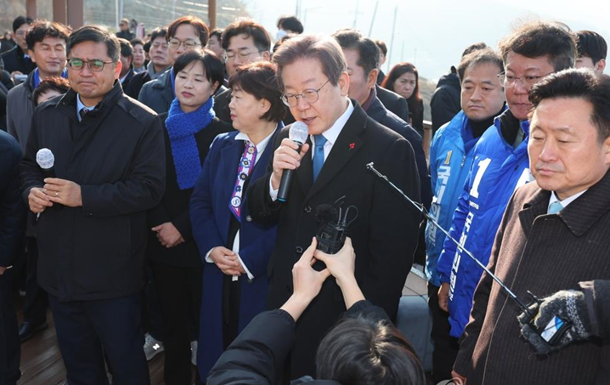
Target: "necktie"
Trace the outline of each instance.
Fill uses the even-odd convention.
[[[562,204],[558,201],[555,201],[550,205],[548,210],[548,214],[556,214],[563,209],[563,208]]]
[[[236,181],[229,207],[239,222],[240,220],[240,216],[242,200],[243,188],[245,182],[251,173],[255,163],[257,152],[256,147],[251,141],[246,141],[244,152],[240,160],[240,163],[238,168]]]
[[[314,135],[315,140],[315,144],[313,164],[313,177],[314,183],[317,178],[323,166],[324,162],[324,147],[327,141],[327,139],[322,135]]]
[[[82,121],[85,115],[90,111],[85,108],[81,108],[83,109],[79,110],[80,121]]]

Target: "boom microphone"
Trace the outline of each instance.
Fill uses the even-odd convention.
[[[54,155],[50,149],[46,148],[42,148],[37,152],[36,157],[36,161],[42,170],[45,178],[57,178],[54,170]]]
[[[308,127],[304,122],[297,121],[291,125],[289,132],[289,138],[298,145],[297,152],[301,152],[300,151],[303,144],[307,140],[308,134]],[[294,170],[288,169],[283,171],[280,185],[279,187],[277,200],[281,202],[286,202],[288,196]]]

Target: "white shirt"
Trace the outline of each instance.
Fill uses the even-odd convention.
[[[559,202],[562,206],[564,208],[566,207],[575,200],[587,191],[588,190],[583,190],[585,191],[580,192],[560,201],[553,190],[551,193],[548,206],[547,211],[547,213],[552,203],[557,202]]]
[[[324,159],[327,159],[342,130],[354,111],[354,108],[350,100],[345,111],[334,123],[331,127],[321,134],[327,139],[327,141],[324,146]],[[273,188],[270,177],[269,183],[270,189],[270,196],[273,202],[277,200],[278,190]],[[314,135],[310,135],[310,139],[312,143],[312,149],[315,148],[315,139]],[[316,152],[310,149],[312,161]]]
[[[250,280],[254,279],[254,277],[248,269],[239,255],[240,245],[240,230],[238,230],[235,236],[234,241],[232,246],[232,250],[237,256],[247,275]],[[257,155],[254,162],[255,166],[258,162],[262,153],[263,153],[275,131],[274,129],[268,136],[256,145]],[[249,135],[240,132],[236,135],[235,140],[250,141]],[[209,250],[206,255],[205,260],[208,263],[214,263],[214,261],[210,258],[210,254],[212,250]],[[237,281],[239,277],[234,275],[232,281]]]

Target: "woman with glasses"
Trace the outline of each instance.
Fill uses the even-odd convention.
[[[223,80],[223,64],[211,51],[193,50],[179,57],[174,66],[176,74],[175,85],[176,98],[172,102],[168,113],[158,116],[164,122],[167,160],[166,191],[160,204],[148,214],[148,223],[151,230],[148,249],[164,327],[165,368],[164,379],[167,384],[191,385],[191,341],[199,332],[192,329],[191,324],[197,326],[201,296],[202,265],[197,246],[193,239],[189,211],[189,204],[195,184],[214,138],[219,134],[231,131],[231,126],[216,119],[213,108],[214,100],[212,96]],[[193,322],[188,321],[193,316]]]
[[[258,62],[239,68],[228,82],[233,95],[229,105],[234,128],[239,131],[221,135],[215,140],[193,193],[190,211],[194,237],[204,260],[204,272],[199,345],[197,364],[200,377],[204,379],[221,354],[253,317],[264,310],[268,284],[267,265],[275,243],[276,226],[265,226],[252,221],[246,200],[248,186],[264,175],[273,153],[273,144],[286,110],[281,100],[275,65],[268,62]]]
[[[419,94],[418,70],[413,64],[406,62],[402,62],[394,66],[388,74],[382,84],[382,87],[397,93],[406,99],[409,107],[410,123],[423,137],[424,133],[423,120],[423,116],[424,110],[423,101]]]

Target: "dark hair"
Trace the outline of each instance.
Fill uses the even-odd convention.
[[[143,40],[138,38],[135,38],[130,41],[131,46],[134,47],[137,45],[140,45],[144,46],[145,44]]]
[[[329,37],[313,35],[298,35],[284,42],[278,50],[273,56],[273,62],[277,64],[278,80],[282,90],[284,87],[281,75],[284,67],[291,64],[300,59],[315,59],[319,61],[322,67],[322,72],[329,80],[332,85],[336,86],[342,73],[345,73],[347,68],[345,57],[340,47],[335,39]]]
[[[303,25],[297,17],[293,16],[287,16],[285,17],[281,17],[277,22],[277,27],[286,30],[288,30],[294,33],[299,34],[303,33],[304,29]]]
[[[57,38],[67,41],[71,31],[70,27],[68,27],[60,23],[56,22],[43,21],[41,20],[33,23],[26,36],[26,42],[29,50],[33,50],[36,43],[42,42],[46,37]]]
[[[464,75],[467,69],[474,67],[478,65],[487,63],[494,64],[498,67],[498,74],[503,72],[503,62],[501,57],[495,51],[490,48],[485,48],[476,50],[462,57],[461,61],[457,69],[458,74],[461,84],[464,79]]]
[[[216,36],[220,43],[221,41],[222,43],[222,36],[223,30],[219,28],[214,28],[210,33],[209,37]]]
[[[316,356],[317,378],[321,380],[333,380],[342,384],[359,385],[425,385],[426,381],[424,370],[411,345],[401,333],[392,325],[388,322],[361,315],[355,318],[343,318],[324,338],[319,345]]]
[[[168,33],[166,28],[162,27],[159,27],[154,29],[151,33],[149,41],[149,46],[151,45],[154,40],[160,37],[165,38],[163,39],[169,40],[165,37],[167,37]]]
[[[387,56],[387,53],[388,51],[386,43],[381,40],[377,39],[372,40],[374,41],[378,48],[384,56]]]
[[[187,66],[196,61],[200,61],[204,67],[206,79],[208,79],[211,84],[217,83],[216,90],[223,84],[224,78],[224,66],[221,60],[211,51],[206,49],[206,50],[195,49],[187,52],[177,58],[174,64],[173,69],[176,75],[187,67]]]
[[[488,48],[487,44],[483,42],[479,42],[470,45],[467,47],[465,49],[462,54],[462,58],[463,57],[475,51],[483,49]]]
[[[32,98],[36,107],[38,104],[38,98],[43,94],[51,90],[54,90],[62,94],[66,93],[70,88],[68,80],[61,77],[49,77],[41,81],[32,94]]]
[[[261,118],[271,122],[280,122],[285,116],[286,112],[286,108],[284,104],[281,100],[281,93],[279,87],[276,65],[269,62],[255,62],[247,65],[238,67],[236,73],[229,79],[229,88],[239,88],[245,92],[252,95],[258,100],[265,99],[271,104],[270,108]]]
[[[343,49],[349,49],[358,51],[359,58],[356,64],[364,69],[364,78],[366,79],[372,70],[376,69],[379,61],[380,53],[378,46],[370,39],[365,37],[358,31],[351,29],[341,29],[332,35]]]
[[[577,52],[575,36],[565,24],[537,21],[526,24],[517,30],[500,42],[499,46],[504,63],[506,63],[508,54],[512,51],[523,56],[530,58],[537,58],[548,55],[550,64],[554,67],[555,72],[574,66]]]
[[[171,22],[167,30],[167,35],[166,37],[167,41],[174,37],[178,27],[181,25],[187,24],[193,26],[199,38],[202,48],[207,44],[209,33],[209,29],[207,25],[199,18],[195,16],[183,16]]]
[[[394,84],[397,79],[405,73],[412,73],[415,75],[416,83],[413,93],[407,100],[409,111],[416,115],[420,112],[421,106],[421,98],[419,94],[419,77],[417,68],[412,64],[408,62],[403,62],[395,65],[387,75],[382,84],[382,87],[391,91],[394,91]]]
[[[18,17],[14,19],[12,24],[13,32],[13,33],[17,31],[23,24],[27,24],[29,25],[33,23],[33,19],[29,17],[19,16]]]
[[[260,24],[250,19],[244,18],[240,18],[227,26],[223,31],[221,42],[223,49],[227,50],[231,39],[232,38],[239,35],[246,35],[246,38],[252,37],[255,45],[259,51],[270,51],[271,45],[271,40],[268,31]]]
[[[536,108],[544,99],[567,98],[580,98],[590,103],[592,107],[592,111],[590,119],[597,129],[598,139],[600,143],[610,136],[610,76],[606,75],[598,75],[590,69],[584,68],[578,69],[569,69],[549,75],[533,86],[529,94],[529,100],[533,104],[533,108],[530,114],[530,120]]]
[[[594,64],[605,58],[606,60],[607,52],[607,43],[603,37],[594,31],[583,30],[577,32],[577,45],[578,57],[587,57],[591,58]]]
[[[118,39],[120,46],[120,55],[124,57],[133,57],[133,48],[131,44],[128,40],[122,38],[118,38]]]
[[[90,41],[96,43],[104,43],[107,48],[107,55],[115,63],[119,61],[119,57],[120,45],[118,39],[105,28],[100,26],[92,25],[86,25],[73,32],[69,37],[67,41],[67,56],[69,56],[73,47],[81,43]]]
[[[273,47],[272,58],[273,56],[273,54],[282,46],[284,42],[297,35],[296,35],[292,33],[289,33],[285,35],[278,40],[276,42]]]

